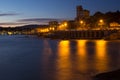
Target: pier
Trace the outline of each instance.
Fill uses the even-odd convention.
[[[50,33],[47,37],[55,39],[103,39],[111,35],[112,34],[116,33],[120,30],[67,30],[65,31],[54,31],[51,35]]]

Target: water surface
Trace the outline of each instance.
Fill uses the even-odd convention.
[[[114,41],[94,40],[58,40],[42,39],[35,37],[29,37],[22,35],[16,35],[14,36],[0,36],[0,80],[91,80],[91,77],[95,75],[96,74],[109,71],[115,70],[120,68],[120,45],[120,41]]]

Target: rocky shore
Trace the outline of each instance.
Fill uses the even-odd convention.
[[[119,70],[108,72],[99,74],[93,77],[93,80],[120,80],[120,68]]]

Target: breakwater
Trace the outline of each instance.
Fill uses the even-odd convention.
[[[52,33],[46,36],[50,38],[61,39],[103,39],[111,35],[112,34],[116,33],[120,30],[67,30],[65,31],[55,31]]]

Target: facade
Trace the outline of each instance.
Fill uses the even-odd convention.
[[[83,20],[89,17],[90,15],[90,11],[85,9],[82,9],[84,8],[80,5],[81,6],[77,6],[76,9],[76,20],[78,21]]]
[[[81,18],[82,18],[83,14],[83,10],[82,6],[77,6],[76,9],[77,10],[76,13],[76,18],[77,20]]]
[[[56,21],[50,21],[49,24],[49,26],[58,26],[58,22]]]
[[[57,21],[50,21],[49,24],[50,30],[56,30],[59,24]]]
[[[115,28],[120,27],[120,24],[116,22],[112,22],[111,24],[110,22],[110,28]]]

